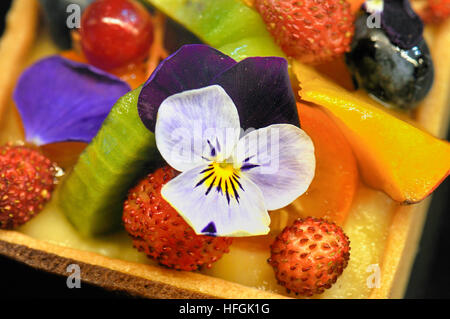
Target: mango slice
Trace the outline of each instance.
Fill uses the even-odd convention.
[[[357,158],[362,176],[369,186],[382,190],[397,202],[412,203],[418,202],[426,197],[448,176],[450,168],[450,143],[440,140],[429,134],[379,108],[377,104],[359,92],[349,92],[328,79],[319,74],[313,69],[294,61],[293,70],[300,83],[300,95],[303,100],[322,106],[336,121],[351,144]]]
[[[351,147],[339,128],[321,108],[298,103],[298,110],[300,121],[302,128],[311,138],[314,144],[316,160],[316,169],[314,178],[306,193],[301,196],[296,200],[301,208],[303,217],[310,216],[326,219],[332,221],[341,226],[344,224],[348,214],[359,183],[358,169],[356,161]]]

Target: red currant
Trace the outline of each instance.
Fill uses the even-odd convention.
[[[82,16],[80,33],[81,35],[81,47],[89,63],[102,69],[107,70],[125,66],[131,62],[138,63],[145,59],[148,55],[153,39],[153,26],[150,14],[141,4],[134,0],[97,0],[87,7]]]

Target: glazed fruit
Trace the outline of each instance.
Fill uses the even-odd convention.
[[[274,269],[278,282],[289,290],[301,295],[308,296],[322,293],[333,285],[346,267],[350,256],[350,245],[349,240],[341,228],[322,219],[318,219],[310,218],[296,220],[293,225],[285,228],[271,246],[271,256],[268,262]]]
[[[141,4],[134,0],[97,0],[86,8],[82,16],[80,33],[82,50],[90,63],[102,69],[109,70],[120,67],[123,67],[132,62],[139,63],[148,56],[153,39],[153,27],[150,14]]]
[[[135,247],[163,265],[179,270],[192,271],[204,266],[208,268],[224,254],[228,252],[228,248],[232,241],[232,238],[197,235],[194,231],[175,210],[161,197],[161,190],[162,186],[176,176],[177,172],[168,165],[150,174],[135,187],[130,190],[128,198],[124,203],[123,221],[125,228],[132,238]]]
[[[415,203],[424,199],[448,176],[450,168],[450,144],[431,135],[385,111],[371,99],[361,92],[349,92],[331,81],[323,77],[310,67],[294,62],[293,69],[301,85],[300,95],[303,100],[322,106],[335,120],[351,145],[358,162],[361,174],[365,182],[371,187],[382,190],[396,201],[406,203]]]
[[[120,229],[123,202],[126,198],[128,190],[142,177],[142,171],[158,160],[155,143],[154,134],[147,130],[140,120],[136,106],[140,88],[128,93],[117,101],[97,135],[82,153],[76,165],[61,187],[59,199],[62,210],[78,231],[84,235],[98,235]]]
[[[43,145],[40,148],[44,156],[48,158],[59,165],[57,166],[64,170],[68,170],[74,166],[83,150],[85,149],[87,143],[77,142],[62,142],[58,143],[54,143]]]
[[[266,24],[269,31],[287,55],[296,58],[305,63],[311,63],[316,64],[330,60],[343,53],[349,51],[349,47],[354,30],[353,23],[353,15],[351,12],[349,3],[345,0],[330,0],[326,1],[310,0],[296,1],[298,0],[256,0],[254,4],[255,8],[261,15]]]
[[[327,114],[318,106],[307,105],[298,103],[298,110],[300,121],[302,128],[311,138],[314,144],[316,160],[316,169],[314,178],[306,193],[299,197],[296,201],[301,208],[304,217],[311,216],[332,221],[339,225],[343,225],[349,212],[359,181],[357,164],[351,148],[348,142],[339,128]]]
[[[432,59],[427,44],[423,38],[415,45],[407,49],[403,49],[391,42],[385,31],[381,28],[368,28],[367,23],[368,13],[359,15],[355,23],[355,34],[351,46],[351,50],[346,56],[347,63],[354,76],[355,82],[369,93],[391,106],[406,109],[412,109],[427,95],[433,83],[434,71]]]
[[[23,224],[33,217],[42,210],[44,205],[51,197],[54,185],[56,170],[52,162],[36,150],[21,146],[13,146],[7,145],[0,147],[0,228],[7,229],[12,229]]]

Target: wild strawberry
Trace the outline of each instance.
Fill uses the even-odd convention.
[[[23,224],[42,210],[45,203],[50,199],[54,186],[56,170],[52,162],[36,150],[21,146],[15,146],[8,145],[0,147],[0,228],[7,229],[11,229]]]
[[[125,228],[132,238],[135,247],[160,263],[166,266],[179,270],[193,271],[203,266],[210,267],[216,261],[222,257],[223,253],[227,253],[232,241],[231,238],[197,235],[172,206],[162,198],[161,193],[162,186],[177,175],[176,171],[169,166],[165,166],[148,175],[137,186],[130,190],[128,197],[124,204],[123,221]]]
[[[256,0],[254,5],[261,15],[266,24],[269,31],[287,55],[298,59],[305,63],[316,64],[328,61],[337,56],[349,51],[352,38],[354,32],[353,19],[349,3],[345,0]]]
[[[419,13],[423,20],[427,23],[439,23],[450,17],[450,0],[428,0],[427,4]]]
[[[271,246],[271,256],[268,261],[274,269],[276,277],[279,283],[287,288],[288,292],[292,291],[298,294],[308,296],[323,293],[325,289],[330,288],[336,281],[346,267],[350,256],[349,251],[350,250],[348,237],[344,234],[341,228],[322,219],[310,218],[296,220],[293,225],[285,228]]]

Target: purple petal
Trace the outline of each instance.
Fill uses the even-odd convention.
[[[240,121],[242,129],[255,128],[260,128],[268,126],[272,124],[290,124],[299,126],[299,121],[297,111],[295,97],[292,88],[288,72],[287,63],[285,59],[277,57],[252,57],[244,60],[233,66],[219,75],[213,82],[223,87],[227,93],[232,99],[236,106],[240,117]]]
[[[145,126],[149,129],[154,132],[157,112],[160,105],[166,98],[174,94],[189,90],[202,88],[210,85],[212,80],[220,73],[236,64],[234,60],[215,49],[205,45],[185,45],[172,55],[163,61],[153,73],[144,86],[139,97],[139,114]]]
[[[119,98],[131,89],[128,84],[116,77],[89,65],[72,61],[59,56],[53,56],[39,61],[24,71],[19,80],[13,95],[24,125],[27,141],[35,143],[39,145],[65,141],[74,141],[89,142],[95,136],[112,107]]]
[[[421,41],[423,30],[423,23],[419,16],[414,11],[412,8],[409,0],[392,0],[388,1],[384,1],[384,8],[381,17],[381,22],[382,26],[392,43],[405,50],[411,49]]]

